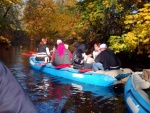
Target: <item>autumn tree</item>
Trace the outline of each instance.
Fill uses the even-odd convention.
[[[28,2],[27,0],[26,6],[24,12],[24,17],[23,19],[25,27],[24,28],[29,34],[31,38],[36,39],[36,38],[38,39],[42,37],[46,37],[50,39],[48,40],[53,43],[55,40],[56,42],[57,37],[61,37],[64,40],[71,38],[72,29],[73,29],[77,20],[75,13],[73,9],[70,9],[75,5],[77,1],[76,0],[72,0],[72,2],[71,2],[68,0],[65,1],[61,0],[55,0],[57,1],[49,0],[29,0]]]
[[[138,9],[140,10],[135,10],[137,11],[135,15],[132,11],[130,15],[126,15],[124,23],[126,24],[126,27],[125,27],[129,32],[122,34],[124,35],[118,36],[111,36],[109,41],[111,44],[110,48],[114,49],[117,52],[124,51],[128,51],[132,52],[137,50],[138,52],[136,53],[140,54],[145,53],[150,53],[150,33],[149,28],[150,24],[150,15],[149,17],[150,11],[150,3],[146,3],[143,8]]]
[[[10,44],[9,38],[10,39],[13,35],[13,30],[17,30],[15,29],[20,28],[20,23],[18,17],[19,19],[19,13],[20,15],[19,9],[20,11],[19,7],[20,9],[22,4],[21,0],[1,0],[0,3],[0,42],[4,43],[8,43]]]
[[[133,3],[131,2],[133,1],[125,0],[127,1],[109,0],[85,0],[78,3],[78,4],[81,14],[81,20],[78,26],[78,29],[82,28],[83,29],[78,31],[80,32],[81,31],[83,35],[82,36],[83,40],[87,40],[89,43],[94,40],[97,41],[105,42],[106,43],[111,35],[121,35],[123,31],[124,27],[123,29],[124,24],[123,22],[123,18],[131,7]]]

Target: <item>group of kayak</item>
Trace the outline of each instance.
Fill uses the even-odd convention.
[[[71,53],[68,47],[69,46],[65,44],[59,39],[53,48],[52,52],[51,50],[50,52],[49,49],[46,43],[48,43],[47,42],[46,38],[42,38],[40,43],[37,49],[36,60],[38,61],[42,61],[49,62],[51,61],[53,66],[57,66],[61,65],[68,64],[67,67],[73,66],[73,68],[78,69],[92,69],[93,71],[104,70],[115,70],[120,68],[120,63],[117,57],[114,53],[113,50],[108,49],[106,44],[94,43],[94,50],[91,54],[87,55],[86,52],[88,49],[88,48],[86,44],[80,44],[76,43],[75,48],[75,50]]]

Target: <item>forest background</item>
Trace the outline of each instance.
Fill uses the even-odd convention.
[[[18,40],[24,41],[35,42],[39,41],[43,37],[49,38],[48,39],[49,44],[53,45],[59,37],[61,39],[65,42],[70,45],[70,49],[73,50],[74,45],[76,42],[88,44],[92,49],[94,43],[97,42],[104,43],[108,44],[109,48],[114,50],[116,54],[117,53],[121,60],[123,65],[129,67],[129,62],[136,64],[136,68],[137,67],[141,69],[150,67],[150,12],[150,5],[149,0],[79,0],[81,1],[73,0],[28,0],[24,1],[18,0],[0,0],[0,43],[7,43],[9,47],[13,43],[20,41]]]

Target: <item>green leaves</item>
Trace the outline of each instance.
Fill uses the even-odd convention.
[[[0,39],[1,43],[8,43],[6,44],[10,45],[10,43],[9,39],[13,37],[14,36],[13,31],[17,29],[20,29],[21,24],[20,26],[19,16],[20,17],[21,17],[20,13],[21,14],[20,8],[21,10],[22,1],[20,0],[1,0],[0,3]]]

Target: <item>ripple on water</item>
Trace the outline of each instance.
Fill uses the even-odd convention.
[[[52,75],[44,74],[40,72],[30,69],[28,73],[26,72],[28,71],[23,71],[19,70],[24,68],[23,67],[15,66],[15,68],[11,68],[11,70],[22,86],[27,92],[28,94],[31,98],[39,113],[63,113],[61,112],[68,113],[93,113],[91,112],[98,113],[112,113],[113,110],[115,110],[115,107],[118,103],[113,99],[117,96],[112,87],[105,88],[107,87],[100,87],[86,84],[69,80],[57,77],[53,77]]]

